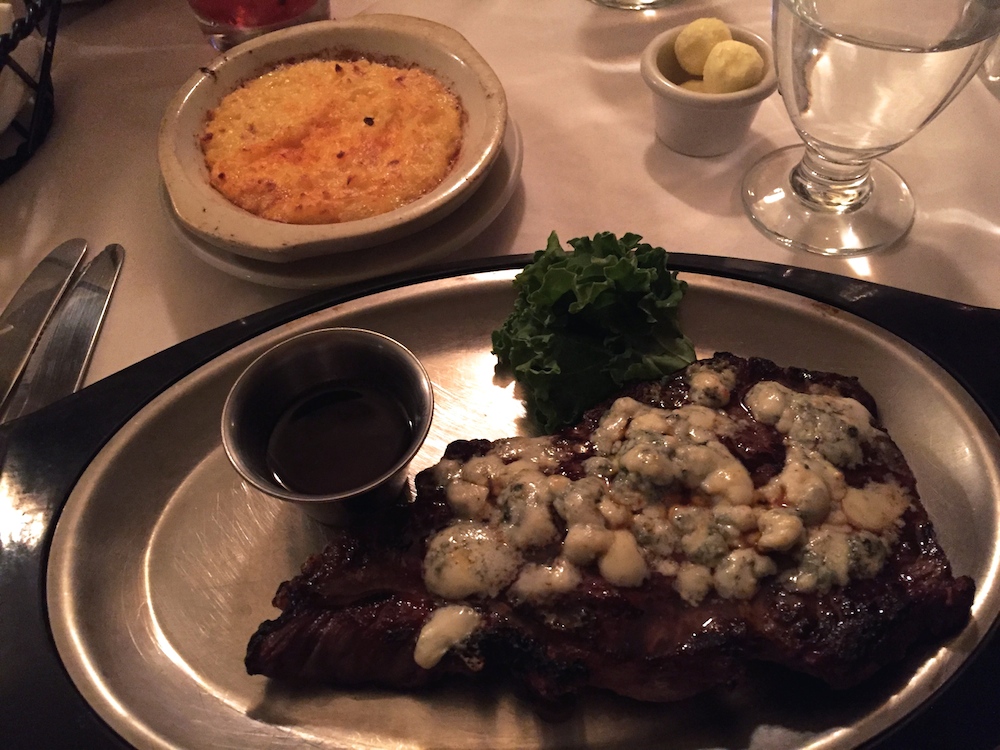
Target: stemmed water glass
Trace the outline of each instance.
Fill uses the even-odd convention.
[[[772,30],[779,89],[790,118],[805,145],[783,148],[763,158],[743,177],[743,205],[756,227],[783,245],[826,255],[845,256],[869,253],[889,247],[908,232],[915,214],[913,195],[897,172],[877,158],[907,141],[944,109],[976,72],[990,50],[991,40],[1000,30],[1000,0],[773,0]]]

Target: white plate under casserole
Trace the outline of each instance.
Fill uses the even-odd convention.
[[[357,251],[337,253],[282,263],[267,262],[228,252],[201,240],[181,227],[176,220],[170,222],[179,245],[210,265],[226,273],[253,283],[288,289],[323,289],[404,271],[445,258],[474,241],[503,211],[519,186],[523,157],[521,133],[515,120],[509,118],[501,153],[475,193],[444,220],[397,240]]]
[[[170,102],[160,128],[158,150],[161,173],[173,212],[184,229],[228,252],[270,262],[284,262],[362,249],[400,239],[447,217],[477,191],[500,153],[507,124],[507,103],[503,86],[489,65],[464,37],[450,27],[415,17],[387,14],[356,17],[338,21],[320,21],[277,31],[236,46],[191,77]],[[434,75],[459,97],[465,113],[461,150],[452,170],[436,188],[414,201],[389,212],[361,220],[315,225],[288,224],[264,219],[235,206],[211,186],[200,143],[206,115],[227,94],[247,80],[259,76],[280,63],[321,56],[333,58],[358,55],[378,61],[417,66]]]
[[[138,748],[477,748],[650,747],[783,749],[854,748],[896,724],[933,698],[989,632],[998,614],[997,570],[1000,565],[1000,437],[976,402],[944,370],[903,340],[844,311],[768,287],[699,275],[684,275],[691,286],[682,307],[684,328],[703,356],[718,350],[768,357],[780,363],[856,375],[877,399],[884,423],[911,462],[921,495],[957,574],[969,574],[978,586],[970,624],[950,642],[929,648],[851,692],[834,692],[809,679],[772,671],[758,673],[737,689],[715,691],[675,704],[649,705],[601,693],[587,694],[567,721],[549,724],[505,691],[461,683],[412,694],[388,691],[295,688],[245,674],[243,660],[247,641],[260,622],[278,615],[270,603],[275,590],[324,542],[324,529],[296,510],[246,488],[227,461],[218,432],[223,401],[234,380],[254,356],[292,334],[326,325],[350,325],[374,329],[396,338],[420,357],[435,384],[436,409],[430,436],[413,465],[414,472],[435,462],[448,442],[457,438],[493,438],[525,432],[524,411],[510,383],[496,377],[489,335],[512,309],[512,270],[426,281],[349,301],[281,326],[217,357],[155,398],[106,444],[77,483],[56,526],[47,573],[47,603],[54,640],[64,667],[87,702],[124,739]]]

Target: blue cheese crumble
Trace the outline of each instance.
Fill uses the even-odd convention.
[[[444,459],[434,469],[456,519],[428,542],[423,574],[429,592],[453,601],[505,595],[509,600],[539,604],[580,584],[582,568],[595,570],[614,587],[638,587],[652,575],[667,576],[683,600],[695,606],[712,593],[726,599],[750,600],[765,579],[774,579],[791,592],[820,592],[877,574],[895,542],[901,517],[913,500],[906,489],[892,482],[872,482],[861,488],[847,486],[843,472],[862,463],[866,444],[883,435],[864,406],[851,398],[796,392],[776,382],[759,382],[748,391],[743,404],[754,420],[775,427],[785,441],[786,461],[779,474],[756,488],[746,468],[723,444],[738,426],[720,409],[730,403],[736,373],[718,365],[700,363],[688,369],[689,403],[675,409],[657,408],[624,396],[613,403],[589,437],[595,453],[584,462],[584,476],[574,480],[557,473],[559,453],[552,437],[497,440],[487,454],[464,462]]]

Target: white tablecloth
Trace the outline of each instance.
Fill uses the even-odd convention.
[[[738,193],[742,174],[754,161],[776,147],[798,142],[777,94],[764,102],[749,138],[735,153],[708,160],[677,155],[654,139],[650,95],[638,72],[639,53],[655,34],[669,27],[710,13],[769,35],[769,1],[679,2],[658,11],[637,12],[606,9],[583,0],[331,0],[334,18],[360,12],[399,12],[448,23],[465,35],[492,65],[503,82],[524,142],[522,183],[500,218],[454,258],[524,253],[539,249],[554,229],[563,240],[600,231],[633,232],[671,251],[750,258],[819,269],[977,305],[1000,307],[1000,102],[977,77],[929,127],[885,159],[906,177],[916,197],[918,213],[910,235],[889,253],[850,260],[825,258],[781,248],[757,232],[743,214]],[[64,6],[53,65],[57,115],[46,143],[21,171],[0,186],[0,305],[6,304],[20,282],[47,251],[69,237],[87,237],[94,253],[111,241],[123,244],[128,255],[87,380],[93,382],[188,337],[305,293],[247,283],[208,265],[180,245],[161,200],[156,148],[157,130],[169,100],[188,78],[217,54],[202,38],[184,0],[89,0]]]

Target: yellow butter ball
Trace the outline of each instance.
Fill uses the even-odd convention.
[[[704,81],[701,79],[690,79],[680,84],[681,88],[692,91],[705,93]]]
[[[704,66],[704,77],[705,91],[712,93],[729,93],[739,91],[754,86],[762,80],[764,75],[764,61],[758,51],[751,45],[742,42],[730,40],[715,45],[710,52]]]
[[[690,23],[682,29],[676,38],[674,45],[674,52],[680,66],[689,74],[699,76],[703,75],[703,69],[710,52],[718,43],[733,39],[728,26],[718,18],[700,18]]]

